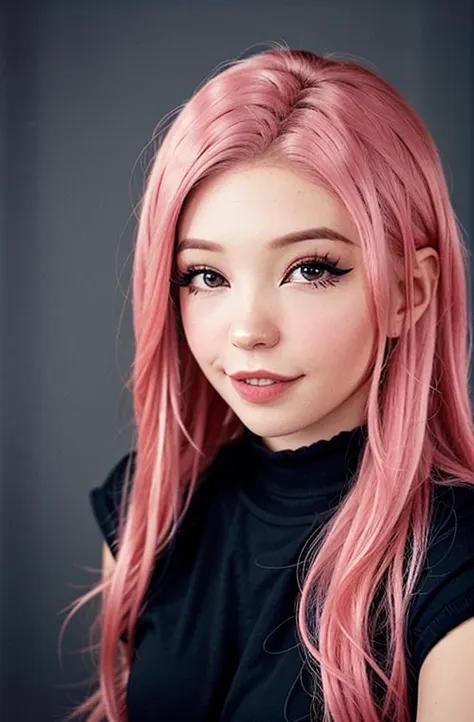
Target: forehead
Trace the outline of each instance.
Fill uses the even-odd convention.
[[[266,165],[260,165],[229,170],[206,180],[191,193],[182,210],[177,228],[179,238],[191,236],[230,242],[237,237],[246,237],[255,241],[265,240],[311,226],[329,226],[355,239],[356,231],[346,210],[328,191],[289,169]]]

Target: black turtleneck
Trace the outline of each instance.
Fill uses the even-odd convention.
[[[342,431],[328,440],[322,440],[295,450],[272,451],[266,447],[260,438],[247,429],[242,442],[242,464],[246,466],[245,471],[239,478],[240,494],[242,499],[257,516],[266,521],[284,525],[308,525],[317,519],[323,520],[329,517],[350,486],[360,456],[367,437],[367,426],[363,425],[347,431]]]
[[[241,438],[224,446],[202,478],[187,514],[170,547],[158,559],[137,629],[135,657],[127,692],[128,722],[218,722],[252,722],[258,720],[310,722],[312,679],[304,662],[303,649],[296,634],[297,566],[304,560],[307,540],[320,530],[350,488],[368,434],[366,425],[295,450],[271,451],[248,429]],[[413,659],[410,698],[413,720],[416,713],[416,677],[424,657],[438,639],[450,629],[474,613],[474,494],[471,488],[453,495],[454,503],[465,511],[454,520],[444,519],[443,533],[433,551],[409,621],[408,638]],[[91,490],[90,499],[99,524],[112,551],[116,532],[117,511],[128,455],[113,468],[102,485]],[[449,533],[456,526],[456,543]],[[323,718],[314,710],[312,720]]]

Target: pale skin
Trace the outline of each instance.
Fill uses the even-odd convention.
[[[188,247],[177,255],[178,272],[185,273],[192,266],[203,266],[207,269],[196,274],[188,287],[180,288],[180,309],[186,340],[203,374],[241,420],[272,450],[295,449],[364,423],[370,379],[367,374],[376,337],[368,312],[363,276],[361,241],[345,209],[327,192],[288,169],[260,164],[235,169],[203,183],[191,196],[181,215],[177,237],[178,245],[187,239],[189,246],[208,240],[220,246],[220,250]],[[417,722],[471,722],[474,705],[474,687],[470,670],[474,669],[474,618],[447,633],[428,654],[420,671]],[[259,405],[243,400],[232,386],[228,373],[262,368],[290,376],[303,376],[289,394],[273,402]],[[436,289],[439,273],[438,252],[428,247],[416,251],[417,266],[414,275],[414,324],[423,315]],[[305,239],[274,249],[270,244],[288,233],[324,227],[343,235],[348,242],[313,237],[311,232]],[[393,279],[393,307],[389,337],[400,335],[404,312],[403,286]],[[339,277],[313,264],[312,256],[326,257],[341,269],[352,269]],[[104,574],[110,573],[115,562],[104,543]],[[304,265],[287,272],[298,262]]]
[[[193,277],[189,287],[180,288],[180,309],[187,342],[202,372],[239,418],[273,450],[294,449],[354,428],[365,420],[370,379],[368,375],[376,337],[371,323],[364,284],[361,242],[347,212],[332,196],[314,184],[289,170],[265,165],[257,165],[229,171],[201,185],[186,204],[178,228],[177,269],[184,274],[192,266],[204,266],[209,270]],[[262,368],[287,376],[303,376],[289,394],[271,404],[256,404],[243,400],[234,389],[228,374],[241,370],[256,370]],[[438,271],[437,254],[431,247],[417,252],[415,321],[423,314],[434,290]],[[300,261],[311,262],[311,256],[327,256],[329,260],[348,272],[341,276],[335,276],[319,267],[294,269],[288,278],[289,267]],[[394,280],[394,311],[390,334],[393,338],[400,333],[403,314],[403,295]],[[270,245],[286,234],[308,230],[303,240],[275,248]],[[348,242],[315,237],[310,229],[325,228],[343,235]],[[188,246],[202,245],[202,240],[218,243],[222,250],[207,250],[189,247],[179,251],[185,239]]]

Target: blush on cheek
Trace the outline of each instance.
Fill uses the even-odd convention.
[[[233,311],[217,297],[203,299],[199,296],[194,296],[185,288],[180,290],[180,309],[182,322],[185,335],[191,350],[198,360],[215,357],[217,349],[221,355],[226,349],[221,347],[227,341],[227,330],[229,323],[229,318],[232,318]]]
[[[359,314],[348,312],[336,318],[332,317],[309,322],[307,318],[295,320],[291,334],[295,362],[299,360],[303,368],[325,371],[334,366],[340,374],[346,372],[351,376],[351,370],[358,369],[366,362],[371,352],[373,339],[368,318],[364,313]]]
[[[189,313],[185,307],[181,313],[182,323],[186,339],[192,353],[196,358],[199,363],[212,355],[212,350],[216,343],[216,332],[210,320],[209,315]]]

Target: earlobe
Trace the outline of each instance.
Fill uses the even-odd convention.
[[[416,261],[417,265],[414,271],[413,278],[413,296],[414,309],[413,317],[415,325],[425,312],[436,293],[439,275],[439,256],[436,250],[431,247],[425,247],[416,251]],[[402,280],[396,284],[396,299],[390,329],[389,338],[397,338],[401,335],[406,311],[405,301],[404,284]]]

